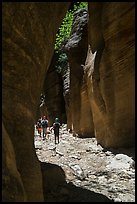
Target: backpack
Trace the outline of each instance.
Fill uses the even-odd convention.
[[[48,126],[48,121],[46,120],[42,120],[42,126],[43,128],[47,128]]]
[[[57,133],[59,132],[60,124],[61,123],[56,122],[53,124],[54,132],[58,132]]]

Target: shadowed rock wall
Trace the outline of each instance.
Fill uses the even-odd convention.
[[[3,36],[2,41],[2,55],[3,61],[2,68],[2,117],[4,128],[2,133],[4,138],[9,138],[4,140],[3,171],[3,201],[11,201],[43,201],[43,196],[41,172],[39,163],[35,151],[33,141],[34,134],[33,136],[34,127],[33,125],[36,119],[36,111],[39,103],[39,99],[45,76],[47,70],[51,60],[53,52],[55,39],[55,35],[68,8],[70,3],[64,3],[60,2],[56,3],[45,2],[41,3],[32,3],[28,2],[16,3],[2,3],[2,32]],[[12,189],[13,179],[15,185]],[[9,168],[9,163],[10,161],[11,168]],[[11,156],[9,160],[7,155]],[[14,176],[13,173],[12,168],[14,171]],[[19,188],[16,188],[18,184]],[[18,189],[21,189],[20,193]]]
[[[47,114],[48,119],[49,121],[49,125],[52,126],[56,117],[58,117],[61,123],[66,123],[66,116],[65,107],[65,103],[63,95],[63,83],[62,79],[61,74],[58,73],[56,69],[56,56],[54,53],[52,60],[45,78],[43,88],[43,92],[45,96],[45,103],[41,108],[40,106],[41,114],[42,115]]]

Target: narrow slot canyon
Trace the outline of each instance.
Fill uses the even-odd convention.
[[[2,9],[2,202],[135,202],[135,2],[64,2],[2,2]],[[48,119],[47,133],[44,139],[42,124],[38,132],[38,120],[44,116]],[[59,133],[59,143],[55,142],[54,125],[57,118],[60,124]]]
[[[135,190],[135,177],[134,154],[134,148],[126,149],[128,148],[109,149],[105,149],[98,145],[97,144],[96,138],[82,138],[74,137],[72,132],[71,134],[67,129],[67,124],[62,124],[60,131],[60,137],[59,144],[55,144],[54,134],[53,131],[48,131],[48,134],[45,140],[42,140],[37,131],[37,129],[35,133],[35,143],[36,153],[38,158],[41,163],[42,174],[43,180],[43,187],[45,199],[45,202],[127,202],[134,202]]]

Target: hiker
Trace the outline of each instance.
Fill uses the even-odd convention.
[[[56,140],[57,138],[59,144],[59,132],[60,126],[59,119],[57,118],[55,118],[55,122],[53,123],[53,127],[52,126],[51,131],[53,128],[54,131],[55,140],[55,144],[56,144]]]
[[[41,119],[39,119],[36,125],[36,129],[38,130],[38,133],[40,136],[41,137],[42,128]]]
[[[48,124],[48,120],[45,115],[44,117],[43,115],[43,118],[41,122],[42,123],[43,135],[43,140],[46,139],[47,131]]]

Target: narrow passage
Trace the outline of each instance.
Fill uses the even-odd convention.
[[[99,144],[98,146],[95,138],[84,138],[84,139],[75,137],[67,131],[67,125],[63,124],[60,130],[60,143],[55,145],[54,140],[54,133],[49,131],[48,138],[43,141],[39,136],[35,130],[35,143],[36,153],[38,158],[43,164],[46,163],[50,166],[53,164],[59,166],[64,171],[66,183],[74,186],[78,188],[86,189],[86,190],[97,193],[93,201],[98,202],[99,198],[101,202],[104,202],[102,197],[98,198],[100,194],[105,196],[111,200],[113,199],[115,203],[116,202],[135,202],[135,166],[134,157],[132,153],[135,149],[118,149],[116,150],[112,149],[107,150],[103,149]],[[86,193],[86,198],[81,197],[83,193],[80,191],[76,194],[74,193],[76,188],[73,188],[73,192],[74,196],[71,195],[71,201],[70,200],[70,196],[71,192],[70,188],[66,185],[63,186],[60,184],[61,178],[57,178],[59,173],[55,172],[55,178],[50,176],[47,178],[49,185],[47,188],[50,188],[50,182],[52,183],[54,179],[56,180],[59,179],[56,184],[54,183],[49,191],[49,196],[46,197],[48,202],[57,201],[68,202],[74,201],[84,202],[82,201],[92,202],[90,195]],[[56,191],[55,185],[61,190]]]

